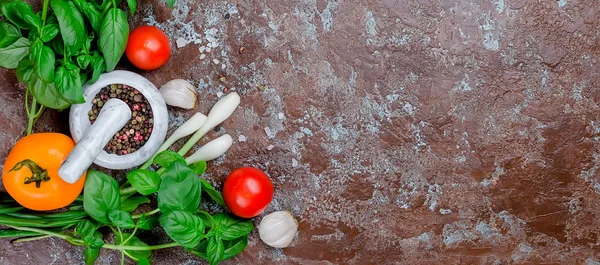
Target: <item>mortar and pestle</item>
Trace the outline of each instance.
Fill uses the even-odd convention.
[[[75,183],[90,166],[94,163],[99,166],[109,169],[121,170],[139,166],[152,157],[164,141],[167,133],[168,125],[168,114],[166,104],[158,90],[149,80],[133,72],[118,70],[103,74],[95,83],[85,85],[83,89],[85,103],[72,105],[69,114],[70,131],[76,145],[58,171],[59,176],[68,183]],[[131,121],[132,111],[125,101],[113,98],[105,102],[93,124],[90,121],[88,114],[92,108],[93,100],[103,88],[115,84],[129,86],[139,91],[149,103],[153,117],[153,123],[150,134],[144,145],[135,151],[127,154],[110,154],[104,150],[115,134]]]

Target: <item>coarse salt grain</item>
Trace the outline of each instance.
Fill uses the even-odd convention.
[[[243,135],[241,135],[238,137],[238,141],[241,142],[245,142],[247,141],[247,137]]]
[[[200,57],[200,59],[205,59],[206,58],[206,54],[201,54]]]
[[[210,53],[211,52],[211,48],[209,47],[207,47],[206,50],[207,53]]]
[[[292,167],[294,167],[294,168],[298,166],[299,164],[297,160],[296,159],[292,159]]]
[[[188,42],[186,39],[180,37],[176,40],[176,44],[177,48],[181,48],[186,46]]]
[[[220,63],[220,60],[219,60],[215,58],[214,60],[213,58],[213,63],[217,65]]]
[[[223,92],[219,92],[216,94],[218,98],[220,98],[225,94]]]
[[[199,49],[200,53],[204,53],[206,49],[206,47],[205,46],[201,46]]]
[[[270,151],[274,149],[274,145],[269,145],[269,147],[268,145],[266,149]]]
[[[202,43],[202,39],[198,39],[200,38],[194,40],[194,44],[201,44]]]
[[[285,117],[284,113],[280,112],[278,114],[278,118],[281,120],[283,120]]]
[[[226,64],[222,64],[221,69],[224,70],[226,69]]]

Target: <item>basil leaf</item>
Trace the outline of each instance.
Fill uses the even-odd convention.
[[[199,179],[202,185],[202,191],[207,194],[217,203],[221,206],[225,208],[227,208],[226,203],[225,205],[224,199],[221,193],[215,189],[214,188],[209,182],[203,179]]]
[[[120,210],[109,210],[108,215],[108,219],[115,225],[121,228],[133,228],[135,225],[133,220],[131,216],[128,212]]]
[[[14,43],[20,38],[21,38],[21,34],[17,28],[11,24],[7,22],[3,21],[0,21],[0,48],[4,48]]]
[[[208,244],[208,240],[204,240],[200,242],[196,248],[192,249],[187,249],[187,251],[189,251],[194,254],[198,256],[208,260],[207,249]]]
[[[70,103],[64,99],[57,89],[53,83],[48,84],[46,83],[34,74],[31,81],[26,85],[32,94],[40,104],[51,109],[62,110],[69,107]]]
[[[95,82],[99,79],[100,75],[106,71],[106,66],[103,57],[96,51],[93,56],[91,61],[92,67],[92,77],[90,80],[91,84]]]
[[[153,162],[160,165],[162,167],[167,168],[177,161],[178,162],[182,162],[180,163],[186,164],[186,163],[183,157],[177,153],[168,149],[157,154],[154,159]]]
[[[64,55],[64,42],[62,38],[62,37],[60,38],[56,38],[52,39],[49,43],[49,46],[53,49],[56,54]]]
[[[125,51],[129,33],[129,27],[126,12],[114,7],[109,9],[104,19],[100,30],[99,43],[99,49],[103,54],[106,65],[106,70],[110,71],[114,70],[116,65]]]
[[[251,232],[254,227],[250,220],[245,221],[235,218],[234,218],[227,214],[219,213],[215,215],[214,214],[213,218],[215,222],[215,233],[219,234],[222,239],[227,240],[231,240],[247,235]]]
[[[4,48],[0,48],[0,66],[9,69],[13,69],[17,67],[19,63],[23,58],[29,54],[30,41],[26,38],[19,38],[18,40]]]
[[[78,63],[79,68],[84,69],[86,69],[89,65],[92,59],[92,58],[90,55],[84,54],[76,57],[77,65]]]
[[[239,238],[232,240],[227,240],[223,242],[224,244],[225,251],[224,252],[223,260],[229,259],[239,254],[240,253],[247,247],[248,243],[248,235],[246,235]]]
[[[92,248],[88,247],[84,250],[83,255],[84,253],[84,261],[86,265],[94,265],[95,262],[99,256],[100,252],[101,251],[97,248]]]
[[[91,248],[99,248],[103,246],[104,242],[102,238],[102,234],[95,229],[97,229],[94,224],[87,220],[81,220],[77,225],[75,229],[75,233],[80,235],[82,240]]]
[[[49,47],[45,46],[41,40],[37,40],[32,43],[31,48],[30,58],[34,64],[34,70],[37,76],[47,83],[52,83],[54,80],[55,60],[55,56],[53,51]]]
[[[210,264],[216,264],[223,260],[224,254],[224,246],[223,241],[219,238],[214,236],[209,238],[207,248],[207,257]]]
[[[213,217],[207,212],[206,211],[198,210],[196,213],[203,221],[206,227],[211,227],[213,226],[215,222]]]
[[[51,0],[50,4],[56,15],[60,29],[62,38],[69,54],[74,54],[81,49],[86,39],[87,33],[82,15],[72,1],[60,0]]]
[[[201,184],[198,178],[191,169],[184,164],[177,162],[171,165],[163,176],[158,192],[158,205],[162,213],[168,213],[169,211],[180,210],[194,212],[197,210],[200,203],[201,196]]]
[[[94,170],[89,170],[86,178],[83,199],[83,204],[85,212],[98,222],[105,224],[111,223],[107,216],[107,215],[110,210],[115,210],[119,209],[121,204],[118,185],[117,181],[110,176],[101,172]]]
[[[130,10],[131,15],[135,15],[134,14],[136,10],[136,6],[137,6],[136,0],[127,0],[127,3]]]
[[[124,250],[124,251],[132,256],[137,259],[147,259],[151,254],[151,250]],[[123,245],[128,246],[132,246],[147,247],[148,245],[135,236],[133,236],[133,237]],[[117,245],[121,245],[121,239],[118,235],[115,240]],[[122,235],[124,239],[130,238],[131,234],[125,233],[124,233]]]
[[[75,0],[74,3],[87,19],[95,32],[99,32],[101,27],[103,18],[101,12],[96,8],[94,4],[85,0]]]
[[[200,161],[188,166],[198,175],[201,175],[206,171],[207,165],[206,161]]]
[[[149,259],[142,258],[138,258],[138,262],[137,260],[138,265],[150,265],[149,261],[147,260]]]
[[[79,68],[75,67],[75,69],[69,70],[60,65],[56,71],[54,83],[58,90],[65,99],[71,103],[84,103],[85,101],[83,95],[82,86],[82,82]]]
[[[22,1],[9,1],[11,2],[4,3],[1,8],[4,15],[8,20],[18,27],[24,29],[32,29],[39,30],[41,26],[41,19],[33,13],[32,7],[28,4]]]
[[[159,221],[158,218],[159,217],[155,215],[155,216],[148,217],[144,214],[138,219],[137,224],[136,224],[139,229],[147,230],[151,230],[157,226]]]
[[[148,195],[158,191],[160,183],[161,183],[161,179],[157,172],[143,169],[136,169],[127,173],[127,179],[131,184],[140,194],[144,195]]]
[[[48,42],[50,41],[57,36],[60,30],[58,25],[56,24],[48,24],[44,26],[41,32],[41,36],[40,36],[43,42]]]
[[[173,8],[175,4],[176,0],[166,0],[164,1],[168,4],[169,8]]]
[[[151,202],[149,198],[142,196],[135,196],[137,197],[132,197],[125,199],[127,200],[122,201],[120,209],[126,212],[132,212],[140,206],[138,205],[149,203]]]
[[[161,216],[159,220],[166,233],[176,242],[186,248],[193,248],[198,245],[198,244],[204,235],[204,225],[201,218],[191,213],[184,211],[173,211]]]

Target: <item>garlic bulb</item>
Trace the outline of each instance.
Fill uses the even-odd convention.
[[[298,222],[294,218],[289,211],[277,211],[265,216],[261,221],[259,225],[259,235],[262,241],[266,243],[267,245],[278,248],[284,248],[290,245],[296,234],[298,226]]]
[[[190,109],[194,108],[196,101],[196,92],[194,86],[187,81],[182,79],[174,79],[164,84],[159,90],[161,94],[167,105],[174,106],[186,109]]]

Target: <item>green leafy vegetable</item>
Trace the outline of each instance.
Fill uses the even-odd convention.
[[[186,163],[183,157],[175,152],[169,150],[165,150],[157,154],[154,159],[154,163],[158,164],[162,167],[167,168],[176,162],[179,162],[183,164],[187,164]]]
[[[130,171],[127,175],[127,179],[138,192],[143,195],[148,195],[158,191],[161,180],[160,176],[154,171],[147,170],[141,169]]]
[[[59,93],[61,93],[64,98],[71,103],[84,103],[85,101],[83,95],[83,91],[79,88],[82,86],[82,82],[79,68],[75,68],[72,70],[68,70],[63,66],[59,66],[56,71],[55,78],[54,82],[58,89]]]
[[[151,230],[157,226],[159,222],[159,220],[158,216],[153,216],[149,217],[144,214],[138,219],[137,224],[136,224],[138,228],[145,230]]]
[[[16,27],[11,24],[4,21],[0,21],[0,48],[4,48],[12,44],[22,37],[19,31]]]
[[[24,29],[35,29],[37,30],[41,28],[42,23],[39,17],[35,15],[30,5],[24,2],[20,1],[10,1],[2,5],[2,11],[5,17],[11,22],[18,27]]]
[[[198,208],[201,197],[201,184],[199,179],[191,169],[184,164],[179,162],[176,162],[171,165],[163,176],[158,192],[158,203],[159,207],[164,214],[175,210],[181,210],[191,212],[195,212]]]
[[[21,60],[26,57],[29,53],[30,41],[26,38],[21,37],[17,40],[11,44],[3,48],[0,48],[0,66],[8,69],[12,69],[16,68]]]
[[[49,47],[45,46],[41,40],[37,40],[32,43],[31,48],[31,53],[30,58],[34,65],[34,70],[37,76],[47,83],[52,83],[54,80],[55,68],[54,70],[55,59],[55,55],[53,51]]]
[[[184,211],[173,211],[160,217],[160,223],[165,230],[165,231],[174,241],[187,248],[193,248],[198,245],[198,244],[204,235],[204,225],[201,218],[191,213]]]
[[[217,203],[223,207],[226,208],[226,203],[225,205],[224,199],[221,193],[214,189],[214,188],[210,183],[203,179],[199,179],[202,185],[202,191],[206,193]]]
[[[102,235],[97,231],[95,226],[91,222],[87,220],[81,220],[77,225],[75,229],[76,234],[79,234],[86,244],[91,248],[97,249],[103,246],[104,242],[102,239]]]
[[[198,175],[202,175],[206,170],[207,166],[206,161],[200,161],[188,166]]]
[[[122,201],[120,209],[127,212],[131,212],[138,208],[140,206],[139,205],[143,204],[150,203],[150,199],[148,197],[140,196],[135,196],[137,197],[133,197],[127,198],[128,199]]]
[[[216,227],[215,231],[222,239],[227,240],[232,240],[241,237],[250,233],[254,227],[253,226],[252,222],[248,220],[244,221],[234,218],[229,215],[223,213],[219,213],[213,216]]]
[[[136,0],[127,0],[127,3],[130,10],[131,15],[135,15],[134,14],[136,10],[136,6],[137,6]]]
[[[50,41],[57,36],[60,30],[58,25],[56,24],[46,24],[43,28],[41,32],[41,40],[44,42],[48,42]]]
[[[84,250],[83,255],[84,253],[84,261],[86,265],[93,265],[99,256],[100,252],[100,249],[98,248],[92,248],[88,247]]]
[[[123,244],[119,236],[116,239],[116,243],[120,245],[142,247],[147,247],[149,246],[138,238],[127,233],[123,233],[122,235],[124,239],[130,239],[125,243]],[[151,250],[147,249],[149,250],[126,250],[125,252],[131,256],[137,259],[147,259],[151,254]]]
[[[87,33],[83,18],[76,6],[74,2],[65,0],[51,0],[50,4],[56,15],[60,29],[61,35],[69,54],[74,54],[81,49],[86,39]]]
[[[125,51],[129,33],[129,28],[127,20],[127,16],[125,12],[117,8],[109,9],[100,29],[99,44],[99,49],[102,51],[106,65],[106,70],[110,71],[114,70],[116,65]]]
[[[248,236],[247,234],[243,236],[233,240],[225,240],[223,241],[225,250],[224,253],[222,260],[230,259],[231,258],[239,254],[240,253],[247,247],[248,243]]]
[[[118,182],[110,176],[98,171],[90,170],[87,175],[83,197],[83,205],[87,214],[98,222],[106,224],[111,223],[107,215],[110,210],[118,210],[121,204],[118,186]]]
[[[222,240],[219,238],[215,236],[209,238],[207,248],[207,258],[210,264],[216,264],[223,260],[225,253],[224,245]]]
[[[112,223],[118,227],[123,228],[133,228],[135,225],[133,220],[131,216],[128,212],[121,210],[109,210],[108,214],[108,218]]]

